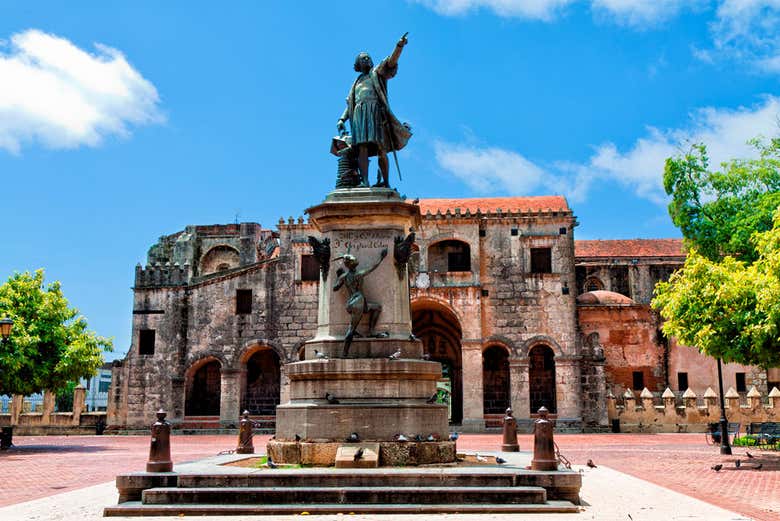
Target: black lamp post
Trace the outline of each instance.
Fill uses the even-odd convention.
[[[721,359],[717,358],[718,379],[719,389],[719,394],[721,414],[719,422],[720,424],[721,437],[720,452],[723,455],[732,455],[732,450],[729,442],[728,433],[728,422],[726,416],[725,409],[723,385]]]
[[[0,450],[6,450],[12,446],[12,438],[13,426],[3,427],[0,430]],[[4,343],[8,341],[14,321],[9,318],[5,317],[0,320],[0,343]]]
[[[0,337],[3,341],[7,341],[10,336],[11,330],[13,326],[13,320],[7,317],[0,319]]]

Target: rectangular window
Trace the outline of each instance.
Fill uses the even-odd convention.
[[[236,292],[236,314],[251,314],[252,310],[252,289],[237,289]]]
[[[688,376],[688,372],[677,372],[678,387],[678,391],[682,392],[686,391],[689,387]]]
[[[551,248],[531,248],[531,273],[552,273]]]
[[[98,388],[98,392],[108,392],[110,387],[110,381],[100,381],[99,384]]]
[[[563,227],[559,228],[559,234],[562,235],[566,235],[567,231],[567,228]]]
[[[155,348],[155,339],[156,333],[154,329],[140,329],[139,332],[139,355],[153,355]]]
[[[747,391],[746,382],[746,377],[745,373],[737,373],[735,374],[736,378],[736,388],[737,392],[745,392]]]
[[[470,271],[470,252],[466,251],[462,252],[454,252],[448,252],[448,271],[453,272],[465,272]]]
[[[518,236],[519,232],[520,231],[516,228],[512,228],[511,231],[511,235],[514,236]]]
[[[480,229],[479,232],[479,237],[486,237],[486,230],[484,229]]]
[[[301,276],[300,280],[305,281],[319,281],[319,277],[320,269],[319,264],[314,256],[315,255],[302,255],[301,260]]]
[[[644,379],[644,375],[642,371],[633,371],[633,383],[632,388],[636,391],[640,391],[645,388]]]

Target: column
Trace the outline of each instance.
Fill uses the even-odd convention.
[[[84,411],[85,407],[86,389],[79,383],[75,388],[73,392],[72,422],[72,425],[77,426],[80,424],[80,420],[81,416]]]
[[[560,419],[574,419],[581,420],[581,399],[580,366],[581,357],[577,356],[556,356],[555,361],[557,416]]]
[[[222,368],[221,373],[220,422],[223,426],[237,425],[239,420],[240,410],[240,377],[241,371],[237,369]]]
[[[473,431],[481,431],[485,429],[483,406],[482,356],[481,341],[463,341],[462,346],[462,380],[463,402],[463,418],[462,423],[464,430]]]
[[[530,419],[530,399],[529,376],[529,361],[527,357],[509,358],[510,387],[510,401],[513,412],[515,418]]]

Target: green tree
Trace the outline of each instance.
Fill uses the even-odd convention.
[[[663,331],[687,345],[696,346],[701,352],[724,361],[764,367],[780,366],[780,210],[777,210],[772,230],[753,235],[752,242],[758,257],[751,265],[728,256],[719,262],[708,259],[694,250],[690,251],[682,269],[673,274],[669,281],[660,283],[656,286],[653,306],[658,309],[664,319]]]
[[[74,308],[70,308],[61,290],[59,281],[44,285],[44,270],[38,270],[32,274],[28,272],[14,274],[0,288],[0,317],[9,316],[14,322],[10,340],[0,344],[0,394],[29,394],[43,390],[55,391],[82,377],[91,377],[103,363],[102,351],[112,351],[112,341],[87,329],[86,319]]]
[[[768,231],[772,226],[772,215],[780,203],[780,139],[765,140],[758,138],[749,142],[759,152],[756,159],[734,159],[722,164],[722,170],[710,171],[709,160],[705,144],[694,144],[687,153],[666,160],[663,179],[665,192],[672,197],[668,209],[673,222],[682,232],[688,246],[693,247],[703,256],[716,262],[728,255],[747,263],[753,262],[758,256],[755,246],[751,239],[754,233]]]

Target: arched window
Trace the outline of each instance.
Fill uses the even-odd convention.
[[[238,251],[230,246],[220,245],[212,248],[201,258],[199,275],[205,275],[221,271],[238,267],[240,264],[240,259]]]
[[[599,278],[595,277],[590,277],[586,279],[586,280],[583,286],[583,292],[599,291],[604,289],[604,285]]]
[[[507,350],[502,347],[493,345],[484,350],[483,355],[483,402],[484,414],[503,414],[510,404],[509,362]]]
[[[429,271],[448,272],[467,272],[471,271],[471,260],[470,247],[468,243],[457,240],[443,240],[428,247],[428,261]]]

